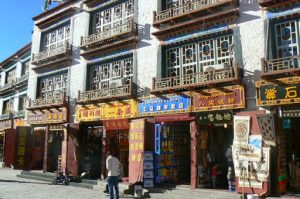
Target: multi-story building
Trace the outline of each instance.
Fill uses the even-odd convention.
[[[27,95],[28,70],[30,61],[31,47],[31,43],[22,48],[5,60],[0,63],[1,70],[0,81],[0,148],[0,162],[2,162],[4,156],[4,161],[6,166],[14,165],[15,157],[15,141],[16,131],[17,127],[26,125],[24,120],[26,107]]]

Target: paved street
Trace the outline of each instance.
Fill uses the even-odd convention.
[[[81,188],[74,187],[70,186],[56,185],[51,185],[47,183],[39,181],[25,179],[21,178],[18,178],[15,176],[21,172],[17,170],[5,169],[0,169],[0,199],[16,199],[20,198],[25,199],[52,199],[56,198],[67,199],[94,199],[99,198],[103,199],[107,198],[101,191],[97,190],[92,190]],[[130,198],[129,196],[125,198]]]

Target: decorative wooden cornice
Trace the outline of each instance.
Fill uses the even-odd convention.
[[[55,15],[54,15],[36,23],[36,26],[41,29],[43,29],[49,26],[59,22],[69,17],[73,16],[76,11],[76,9],[71,7],[67,9]]]
[[[127,99],[135,97],[137,92],[136,85],[132,83],[128,84],[127,84],[120,86],[109,88],[103,88],[99,90],[94,90],[83,92],[78,91],[78,99],[77,104],[82,104],[94,102],[98,102],[110,100],[123,99]]]
[[[16,61],[16,60],[14,59],[19,58],[26,54],[27,52],[28,54],[31,50],[31,41],[30,43],[26,45],[19,50],[15,53],[6,59],[2,62],[0,64],[0,68],[3,68],[4,65],[9,64]]]
[[[69,62],[70,60],[71,62],[72,51],[72,47],[67,40],[64,45],[51,50],[45,51],[43,51],[37,54],[32,53],[32,61],[31,63],[37,66],[32,68],[34,70],[40,69],[50,65],[55,65]]]
[[[81,54],[83,56],[87,56],[94,55],[98,53],[102,54],[105,53],[115,51],[119,49],[124,48],[124,46],[132,46],[132,45],[137,43],[137,25],[132,21],[134,20],[130,20],[125,24],[119,27],[116,27],[112,29],[98,33],[93,34],[87,37],[82,37],[81,40],[81,46],[80,46],[83,51]]]
[[[226,23],[228,23],[228,24],[232,22],[236,19],[239,14],[239,10],[238,8],[234,8],[234,9],[214,13],[209,15],[196,18],[183,22],[179,23],[174,23],[174,25],[164,28],[161,29],[153,33],[152,34],[162,39],[170,37],[179,35],[187,32],[191,32],[196,30],[209,28],[209,27]]]
[[[240,80],[240,68],[237,67],[239,66],[232,67],[232,66],[227,68],[215,70],[206,71],[206,72],[193,73],[185,75],[170,77],[159,79],[153,78],[152,91],[150,92],[154,94],[178,90],[193,90],[199,87],[203,87],[211,85],[229,83],[234,83],[239,84]]]
[[[261,77],[265,79],[276,76],[286,76],[287,74],[292,75],[300,75],[300,68],[299,66],[300,56],[290,56],[292,57],[279,58],[268,60],[267,60],[264,58],[262,58],[261,62],[262,68],[262,72]]]
[[[296,3],[300,3],[300,0],[259,0],[258,2],[260,6],[267,9],[278,8],[290,6],[292,4]]]
[[[52,98],[48,98],[48,99],[41,98],[34,100],[29,99],[29,101],[28,105],[27,110],[34,110],[47,109],[63,107],[67,107],[68,103],[69,103],[69,99],[66,95],[66,93],[59,93],[58,95]]]
[[[87,5],[87,7],[91,8],[96,6],[97,5],[102,3],[108,0],[84,0],[83,3]]]

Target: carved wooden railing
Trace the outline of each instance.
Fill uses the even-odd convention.
[[[267,60],[266,61],[263,57],[261,64],[262,62],[262,72],[266,74],[267,73],[271,74],[280,73],[284,73],[289,71],[300,70],[300,56],[289,56],[291,57],[279,58]]]
[[[25,110],[19,110],[18,112],[14,112],[13,115],[14,118],[21,117],[25,116]]]
[[[190,12],[198,10],[210,5],[216,4],[225,1],[223,0],[195,0],[191,2],[190,2],[174,7],[158,12],[154,12],[154,23],[158,23],[161,21],[175,17],[181,15],[190,13]]]
[[[108,39],[116,37],[120,35],[131,33],[135,33],[137,32],[137,28],[135,23],[134,23],[133,19],[131,19],[127,21],[129,22],[121,26],[110,29],[111,30],[104,31],[90,35],[87,37],[81,37],[81,47],[85,47],[96,43],[101,42]]]
[[[28,108],[26,109],[32,109],[48,107],[61,106],[65,106],[68,100],[65,93],[59,93],[54,96],[55,97],[49,98],[39,98],[35,100],[33,100],[29,99]]]
[[[16,79],[13,80],[9,82],[8,82],[2,86],[0,87],[0,91],[3,91],[12,87],[13,87],[16,81]]]
[[[22,83],[23,82],[27,80],[28,80],[29,75],[28,74],[27,72],[26,74],[25,74],[20,77],[16,79],[16,84]]]
[[[4,114],[0,115],[0,120],[6,120],[11,118],[11,113],[6,113],[8,114]]]
[[[53,49],[45,51],[39,52],[41,53],[35,54],[33,52],[32,59],[32,64],[37,65],[39,65],[39,63],[48,61],[55,57],[69,54],[70,56],[72,48],[72,47],[67,40],[62,46],[59,46]]]
[[[195,87],[203,85],[218,83],[234,81],[234,80],[238,80],[239,76],[238,68],[237,66],[235,67],[230,67],[222,69],[217,70],[213,70],[204,72],[194,73],[189,74],[180,76],[169,77],[160,79],[153,78],[153,82],[152,89],[154,92],[157,91],[166,91],[170,89],[185,89],[189,87]]]
[[[134,85],[132,84],[128,84],[120,86],[111,88],[110,88],[95,90],[88,91],[84,92],[78,92],[78,102],[86,102],[90,101],[106,99],[113,98],[117,98],[133,96],[136,90]]]

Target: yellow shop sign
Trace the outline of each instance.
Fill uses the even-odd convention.
[[[120,102],[121,101],[117,101],[105,104],[102,105],[103,109],[103,118],[101,119],[115,119],[128,118],[132,118],[137,117],[138,109],[138,102],[134,100],[127,100]]]

